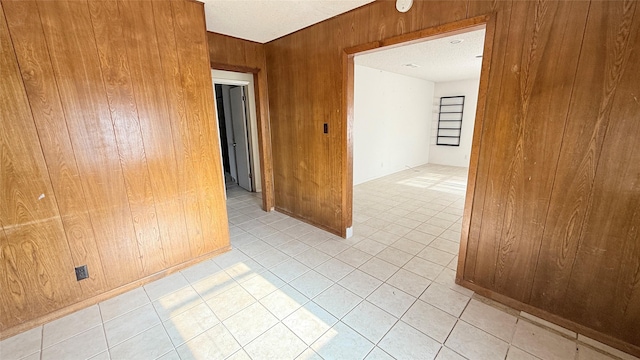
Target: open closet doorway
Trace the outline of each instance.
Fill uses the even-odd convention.
[[[221,151],[225,182],[227,187],[236,185],[249,192],[262,192],[261,186],[257,126],[254,78],[252,74],[216,70],[212,70],[212,74],[216,104],[216,112],[220,136]]]

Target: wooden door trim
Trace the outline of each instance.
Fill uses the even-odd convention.
[[[456,283],[463,284],[463,270],[466,259],[467,245],[471,220],[480,147],[482,136],[487,92],[495,30],[495,14],[488,14],[441,25],[393,37],[379,41],[365,43],[344,49],[343,54],[343,115],[344,127],[342,143],[342,182],[343,186],[342,191],[342,223],[341,232],[342,236],[346,237],[346,229],[352,226],[353,214],[353,126],[354,116],[353,112],[354,90],[354,55],[411,44],[484,28],[486,29],[478,98],[471,151],[460,244],[458,267],[456,275]]]
[[[275,204],[273,182],[273,163],[271,149],[270,127],[268,117],[268,104],[261,94],[261,91],[267,90],[261,88],[259,79],[262,75],[263,70],[259,68],[248,67],[221,63],[214,62],[210,62],[211,69],[244,73],[251,73],[253,77],[256,107],[256,120],[258,131],[258,138],[259,156],[262,192],[262,206],[263,210],[268,212],[275,208]],[[264,107],[266,117],[261,113]]]

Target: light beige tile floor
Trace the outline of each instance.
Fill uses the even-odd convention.
[[[228,206],[232,251],[140,288],[0,342],[0,359],[365,359],[611,359],[632,357],[583,336],[489,301],[454,283],[466,181],[466,168],[425,165],[356,186],[354,190],[354,237],[345,240],[277,212],[266,213],[259,210],[260,198],[233,186],[228,189]]]

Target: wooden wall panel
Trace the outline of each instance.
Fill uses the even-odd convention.
[[[219,135],[214,113],[214,99],[210,65],[197,60],[208,58],[209,54],[205,35],[205,22],[202,10],[193,6],[186,1],[173,1],[172,5],[176,20],[175,25],[176,40],[184,93],[186,113],[189,125],[192,154],[196,174],[199,181],[197,191],[199,200],[201,221],[207,225],[203,226],[204,248],[199,250],[199,254],[206,254],[228,244],[228,223],[224,190],[224,183],[220,152]]]
[[[194,172],[196,165],[191,155],[192,151],[183,90],[175,34],[175,23],[171,2],[163,1],[154,3],[153,7],[158,37],[158,45],[162,66],[163,79],[167,97],[167,114],[170,118],[176,164],[176,179],[179,193],[183,194],[183,205],[186,228],[191,256],[196,256],[201,253],[204,246],[203,232],[197,193],[197,178]]]
[[[92,25],[86,1],[45,1],[38,3],[49,52],[56,78],[67,124],[81,177],[93,217],[95,234],[99,250],[103,261],[113,264],[120,264],[120,270],[106,273],[110,288],[132,282],[142,271],[139,249],[134,245],[136,237],[113,126],[102,77]]]
[[[59,264],[73,264],[61,219],[32,116],[4,14],[0,18],[0,93],[0,190],[0,225],[3,229],[0,247],[1,275],[0,280],[3,302],[0,315],[0,328],[11,326],[16,322],[45,314],[60,305],[65,306],[77,301],[82,291],[76,282],[73,273],[64,270]]]
[[[635,147],[638,128],[637,61],[639,10],[635,1],[469,1],[455,2],[417,1],[409,12],[401,14],[394,10],[394,1],[378,1],[266,44],[273,148],[275,207],[340,234],[350,223],[350,204],[348,127],[341,112],[349,110],[344,81],[349,70],[343,51],[349,47],[374,47],[395,36],[485,14],[492,14],[491,57],[483,67],[488,72],[481,116],[483,120],[474,149],[478,156],[471,172],[474,189],[469,196],[462,241],[458,281],[482,293],[586,333],[612,345],[640,354],[640,313],[638,229],[638,171]],[[329,123],[329,135],[322,134],[321,123]]]
[[[202,3],[183,0],[168,2],[128,1],[2,1],[0,9],[0,70],[3,80],[0,86],[0,270],[0,339],[87,306],[230,248],[218,138],[213,113],[213,98]],[[87,264],[91,278],[76,282],[74,267]]]
[[[260,151],[260,166],[262,185],[262,192],[263,210],[268,211],[274,208],[273,164],[272,157],[271,135],[266,61],[264,45],[250,41],[240,39],[215,33],[208,32],[207,36],[210,60],[213,69],[253,73],[255,90],[259,147]]]
[[[133,93],[133,86],[127,56],[127,47],[124,41],[125,34],[135,34],[140,37],[145,33],[137,29],[128,29],[124,31],[123,17],[118,8],[118,3],[113,1],[90,1],[88,2],[99,59],[119,157],[138,246],[143,274],[148,275],[167,267],[165,260],[151,185],[151,180],[139,118],[138,109],[147,105],[144,101],[137,103]],[[133,63],[140,62],[140,59],[134,59]],[[127,14],[128,8],[121,13]],[[143,23],[143,19],[138,19],[139,23]]]
[[[79,283],[85,296],[98,294],[106,289],[106,280],[104,276],[102,262],[98,252],[92,224],[73,149],[65,121],[59,121],[64,115],[52,69],[37,6],[34,1],[12,1],[5,4],[4,8],[7,21],[12,32],[13,42],[27,94],[52,183],[56,196],[58,206],[75,266],[87,265],[91,270],[89,279]]]

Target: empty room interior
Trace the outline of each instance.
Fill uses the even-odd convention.
[[[639,359],[640,351],[640,93],[640,3],[633,0],[596,1],[370,0],[321,1],[125,0],[0,0],[0,359],[398,359]]]

